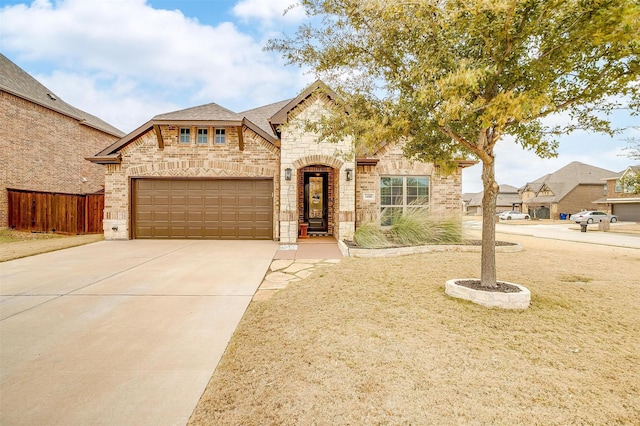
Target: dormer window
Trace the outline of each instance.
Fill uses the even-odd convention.
[[[191,137],[190,128],[180,128],[179,131],[179,143],[182,144],[190,144],[191,141]]]

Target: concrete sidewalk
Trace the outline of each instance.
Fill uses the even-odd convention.
[[[23,425],[184,425],[189,418],[223,353],[235,329],[272,261],[279,245],[271,241],[107,241],[12,261],[0,264],[0,424]]]

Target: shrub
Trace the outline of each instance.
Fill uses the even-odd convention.
[[[425,244],[433,239],[434,235],[434,228],[429,226],[430,219],[427,209],[416,209],[408,209],[405,213],[398,215],[393,215],[391,219],[391,226],[388,232],[392,241],[404,246],[417,245]]]
[[[458,244],[462,242],[462,225],[460,220],[452,217],[438,217],[431,215],[427,209],[420,208],[408,209],[405,213],[389,215],[390,227],[384,231],[377,223],[369,222],[361,224],[355,232],[354,241],[362,248],[381,248],[393,246],[406,246],[432,244]]]
[[[381,248],[390,246],[390,243],[379,226],[373,223],[369,222],[361,224],[355,232],[354,236],[354,240],[360,247],[367,248]]]

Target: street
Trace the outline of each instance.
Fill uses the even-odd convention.
[[[598,224],[594,224],[588,225],[587,232],[581,232],[579,225],[569,221],[563,222],[532,224],[531,222],[521,223],[506,223],[502,221],[496,224],[496,233],[524,235],[548,239],[570,241],[585,243],[624,247],[640,249],[640,235],[598,231]],[[464,220],[463,225],[464,229],[474,232],[481,232],[481,220]],[[619,222],[611,225],[612,228],[624,225],[624,222]]]

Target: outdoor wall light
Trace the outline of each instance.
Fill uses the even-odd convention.
[[[347,168],[346,170],[345,168],[346,175],[346,179],[347,181],[351,181],[353,177],[353,170],[349,168]]]
[[[285,171],[285,180],[290,181],[292,177],[292,169],[290,168],[286,168]]]

